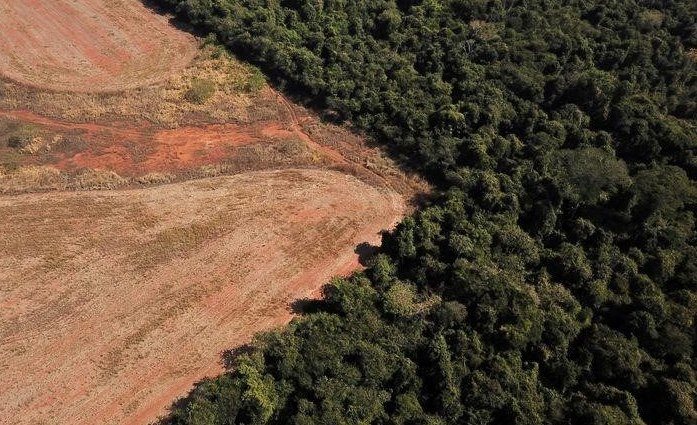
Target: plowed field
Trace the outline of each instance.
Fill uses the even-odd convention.
[[[358,267],[357,246],[379,243],[379,232],[389,228],[406,213],[409,198],[427,188],[418,178],[407,175],[381,152],[347,129],[327,124],[270,88],[259,71],[235,59],[220,46],[207,44],[170,25],[169,18],[146,7],[138,0],[0,0],[0,424],[145,424],[158,418],[178,398],[186,395],[196,381],[221,372],[224,352],[249,341],[255,333],[282,325],[292,318],[292,301],[317,294],[332,276],[347,274]]]
[[[0,45],[0,74],[22,83],[52,90],[91,91],[111,91],[140,86],[164,79],[171,71],[183,68],[195,56],[196,48],[191,37],[169,25],[166,18],[151,12],[140,1],[86,0],[5,0],[0,3],[0,27],[2,34]]]
[[[243,174],[135,190],[50,193],[0,197],[0,384],[0,422],[18,424],[46,423],[57,424],[145,423],[156,418],[174,399],[186,393],[194,381],[220,372],[223,352],[249,340],[254,333],[281,325],[291,318],[290,302],[311,295],[334,275],[346,273],[357,266],[355,248],[361,242],[379,243],[379,231],[389,227],[405,212],[401,197],[337,172],[317,170],[285,170]]]

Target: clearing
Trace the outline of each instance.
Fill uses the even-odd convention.
[[[261,171],[134,190],[44,193],[0,197],[0,366],[0,418],[12,418],[14,424],[49,422],[54,424],[143,423],[156,418],[176,398],[183,395],[196,380],[222,372],[221,357],[224,351],[248,341],[254,333],[281,325],[291,319],[290,302],[313,295],[331,277],[357,268],[355,248],[359,243],[379,243],[379,230],[389,228],[405,213],[404,199],[396,193],[371,187],[356,178],[335,171],[290,169],[281,171]]]
[[[52,90],[89,91],[111,91],[136,87],[157,81],[168,75],[170,71],[183,68],[195,56],[196,50],[191,37],[171,26],[165,17],[152,13],[140,1],[113,1],[91,0],[72,1],[40,0],[5,0],[0,5],[0,27],[4,33],[0,45],[0,73],[18,82]]]
[[[291,302],[314,295],[332,276],[346,274],[358,268],[357,245],[379,243],[379,231],[388,229],[408,211],[409,199],[428,189],[420,179],[406,174],[384,154],[347,129],[325,123],[273,90],[258,70],[235,59],[213,42],[198,40],[170,25],[167,19],[135,0],[7,0],[0,2],[0,27],[4,31],[0,52],[0,389],[0,424],[144,424],[164,414],[173,401],[185,395],[197,380],[220,373],[224,351],[248,342],[255,333],[285,324],[292,317]]]

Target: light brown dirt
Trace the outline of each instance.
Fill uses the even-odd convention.
[[[282,325],[290,319],[289,302],[316,293],[334,275],[346,274],[358,267],[355,247],[361,242],[378,243],[379,234],[405,214],[405,201],[428,187],[418,178],[406,175],[382,153],[346,129],[321,123],[313,114],[289,102],[266,84],[259,71],[236,60],[217,46],[202,45],[135,0],[0,0],[0,287],[0,424],[144,424],[165,413],[173,400],[185,395],[195,381],[221,372],[221,352],[247,342],[255,333]],[[194,83],[203,79],[216,89],[202,104],[186,97]]]
[[[348,272],[358,266],[354,248],[361,242],[378,243],[380,230],[388,228],[405,213],[403,198],[392,191],[372,187],[351,176],[327,170],[285,170],[242,174],[134,190],[79,192],[59,192],[0,197],[0,386],[0,423],[37,424],[147,423],[165,412],[172,400],[185,394],[195,381],[221,372],[221,352],[248,341],[254,333],[281,325],[290,319],[289,302],[308,296],[335,274]]]
[[[159,81],[171,73],[186,66],[197,53],[194,38],[169,25],[166,17],[155,14],[138,1],[110,0],[4,0],[0,5],[0,26],[3,36],[0,45],[0,74],[21,83],[46,89],[64,91],[104,92],[136,87]]]

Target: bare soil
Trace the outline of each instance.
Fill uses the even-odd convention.
[[[407,212],[409,199],[429,188],[417,177],[406,174],[384,154],[347,129],[327,124],[270,88],[256,69],[240,62],[216,46],[207,45],[169,25],[167,19],[144,7],[139,0],[0,0],[0,200],[0,424],[144,424],[164,414],[175,399],[185,395],[197,380],[220,373],[222,353],[249,341],[255,333],[280,326],[292,318],[289,302],[313,295],[332,277],[358,269],[356,247],[362,243],[379,243],[379,232],[389,228]],[[212,89],[201,99],[189,95],[197,83]]]
[[[199,177],[255,170],[295,167],[328,167],[341,170],[375,184],[391,187],[408,196],[424,188],[423,183],[413,176],[406,176],[381,150],[366,146],[365,141],[345,128],[324,124],[308,110],[293,104],[266,84],[258,71],[240,62],[216,46],[204,45],[190,64],[180,72],[172,74],[157,84],[110,94],[49,92],[7,81],[0,81],[0,194],[62,189],[111,188],[145,182],[162,183]],[[211,98],[202,104],[192,104],[185,96],[194,81],[202,78],[212,83],[215,91]],[[14,146],[10,140],[19,133],[24,140],[20,146]],[[84,182],[85,171],[89,173],[91,182]]]
[[[367,146],[362,138],[343,128],[323,123],[304,108],[292,104],[270,88],[265,88],[263,96],[267,110],[275,110],[274,118],[264,118],[243,122],[236,121],[219,124],[197,121],[172,128],[164,127],[148,121],[133,123],[126,121],[71,122],[45,116],[26,110],[0,110],[0,194],[50,190],[119,187],[133,184],[164,183],[192,178],[256,170],[295,167],[330,168],[356,176],[374,185],[393,189],[408,198],[428,188],[416,175],[407,175],[378,148]],[[107,173],[120,181],[110,179],[106,185],[82,185],[86,172],[103,176]],[[11,146],[10,139],[19,131],[29,134],[25,146]],[[153,175],[167,178],[152,179]]]
[[[173,129],[161,128],[146,124],[136,125],[103,125],[92,123],[69,123],[40,116],[27,111],[0,111],[0,118],[9,118],[25,124],[30,124],[56,135],[61,135],[62,142],[24,157],[23,164],[50,165],[62,171],[72,171],[84,169],[108,169],[124,176],[142,175],[151,172],[170,172],[189,169],[231,158],[236,147],[273,140],[291,140],[299,138],[299,133],[276,121],[272,121],[243,125],[233,123],[198,126],[185,126]],[[75,139],[86,143],[74,143]]]
[[[0,3],[0,25],[3,35],[0,45],[0,74],[18,82],[50,90],[104,92],[141,86],[161,80],[174,70],[180,70],[189,63],[196,53],[196,46],[192,37],[169,25],[167,18],[151,12],[140,1],[88,0],[75,1],[55,0],[6,0]]]
[[[374,188],[353,177],[332,170],[284,170],[241,174],[135,190],[47,193],[0,197],[0,352],[0,422],[19,424],[46,423],[58,424],[145,423],[156,418],[177,397],[183,395],[195,381],[220,372],[222,352],[248,341],[254,333],[281,325],[290,319],[289,302],[310,296],[334,275],[346,273],[358,267],[355,248],[360,242],[379,243],[379,231],[389,228],[405,213],[404,198],[391,191]]]

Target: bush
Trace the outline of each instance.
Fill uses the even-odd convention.
[[[18,125],[9,131],[7,137],[7,146],[11,148],[21,149],[27,146],[33,139],[37,137],[38,129],[31,125]]]
[[[207,102],[215,93],[216,89],[214,83],[208,80],[197,78],[192,81],[191,86],[184,95],[185,99],[193,103],[199,104],[203,104]]]

